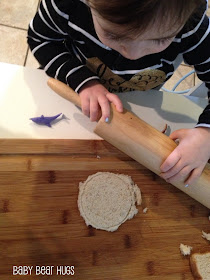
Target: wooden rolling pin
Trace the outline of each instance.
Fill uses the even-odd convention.
[[[112,110],[111,111],[110,121],[107,123],[100,119],[95,128],[94,132],[101,137],[126,154],[158,175],[161,173],[160,168],[161,165],[169,155],[177,146],[175,142],[170,138],[125,109],[122,113],[117,112],[113,104],[111,106]],[[195,184],[191,184],[187,189],[184,182],[176,182],[172,184],[186,193],[210,209],[210,164],[207,163],[203,172]],[[72,89],[60,81],[50,78],[48,84],[50,88],[64,98],[81,107],[79,95],[75,93]]]

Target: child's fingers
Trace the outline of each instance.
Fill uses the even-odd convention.
[[[172,177],[174,176],[182,170],[185,166],[181,160],[179,160],[172,168],[165,172],[163,172],[159,175],[164,179],[167,180]]]
[[[165,174],[161,177],[164,179],[168,182],[171,183],[175,181],[182,181],[184,182],[189,176],[189,175],[192,171],[192,167],[188,165],[187,165],[182,168],[182,169],[175,173],[169,175]]]
[[[200,167],[193,170],[190,175],[185,182],[185,185],[189,185],[193,183],[195,181],[200,177],[205,166],[204,164],[204,166],[200,166]]]
[[[110,114],[110,105],[109,101],[105,95],[101,95],[98,99],[99,104],[101,108],[102,117],[105,122],[106,118],[109,118]]]
[[[89,98],[81,98],[81,107],[83,114],[89,117],[90,113],[90,102]]]
[[[173,140],[179,139],[180,141],[183,137],[184,138],[186,131],[185,129],[178,129],[180,130],[175,130],[175,131],[171,133],[169,137]]]
[[[190,176],[188,175],[192,172],[192,168],[189,166],[185,166],[182,170],[177,173],[166,180],[167,182],[172,183],[176,181],[182,182],[186,182],[184,181]]]
[[[90,101],[90,120],[93,121],[97,121],[99,112],[99,108],[98,101],[96,98],[91,98]]]
[[[161,172],[166,172],[168,171],[178,163],[181,158],[181,154],[177,151],[177,147],[167,158],[160,167]]]
[[[117,95],[110,93],[109,92],[106,96],[110,102],[114,104],[116,108],[117,111],[119,112],[123,112],[123,105],[121,101]]]

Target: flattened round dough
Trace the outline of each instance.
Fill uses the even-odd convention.
[[[101,229],[109,231],[114,231],[124,222],[128,219],[131,219],[138,211],[135,205],[136,202],[139,206],[141,203],[141,195],[140,190],[137,185],[135,185],[130,177],[126,175],[120,174],[116,174],[108,172],[99,172],[88,177],[84,183],[80,183],[79,188],[78,206],[80,211],[81,216],[83,217],[87,225],[91,225],[97,229]]]

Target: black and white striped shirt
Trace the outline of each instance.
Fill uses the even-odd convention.
[[[210,93],[210,20],[205,14],[208,7],[208,1],[206,1],[206,6],[200,8],[200,13],[192,17],[174,39],[168,48],[159,53],[148,55],[142,58],[135,60],[130,60],[123,57],[116,51],[104,45],[99,39],[95,31],[90,11],[84,0],[42,0],[38,11],[34,18],[29,25],[28,36],[28,43],[33,54],[49,76],[54,77],[71,86],[77,93],[83,84],[92,79],[100,79],[100,68],[95,71],[87,66],[87,61],[92,58],[97,58],[114,74],[126,81],[130,81],[135,75],[149,69],[160,70],[165,73],[165,81],[169,79],[174,73],[175,60],[181,53],[185,62],[190,65],[193,65],[200,80],[204,81]],[[210,103],[199,118],[198,125],[203,126],[210,127]]]

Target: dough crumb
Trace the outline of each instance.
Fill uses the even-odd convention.
[[[207,232],[202,231],[202,237],[207,240],[210,241],[210,233],[205,233]]]
[[[187,256],[185,255],[190,255],[191,254],[191,250],[193,249],[191,246],[185,245],[181,243],[180,246],[180,251],[182,255]]]
[[[143,213],[146,214],[148,210],[147,206],[146,208],[143,209]]]

